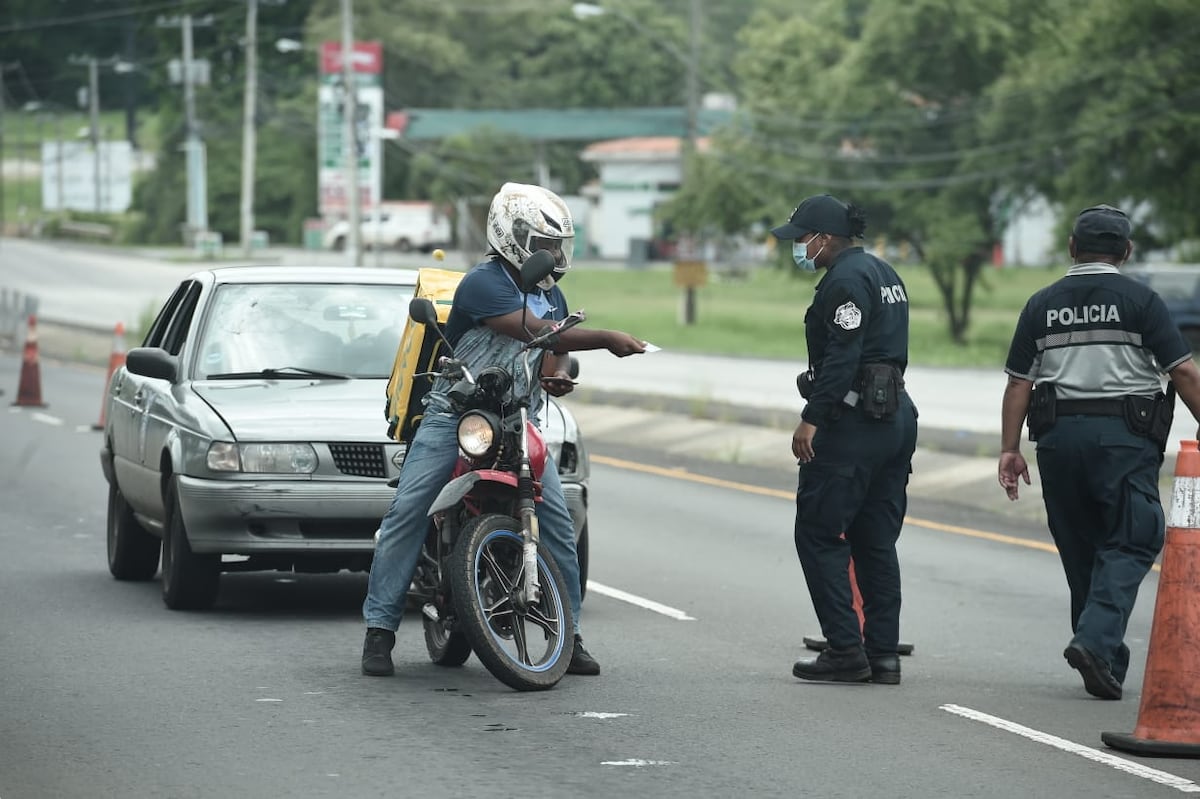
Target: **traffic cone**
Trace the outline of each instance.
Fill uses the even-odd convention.
[[[46,407],[42,400],[40,374],[35,315],[31,314],[28,318],[26,341],[24,345],[17,397],[12,406]]]
[[[853,561],[851,557],[848,571],[852,595],[853,606],[859,620],[860,630],[865,622],[865,617],[863,611],[863,601],[857,583]],[[807,649],[819,652],[829,648],[827,640],[820,636],[806,636],[801,640]],[[899,655],[912,655],[914,648],[913,644],[899,641],[897,649]]]
[[[104,430],[106,419],[106,411],[108,391],[113,375],[117,369],[124,365],[126,348],[125,343],[125,330],[123,322],[117,322],[114,329],[113,343],[106,377],[102,393],[99,421],[91,427],[95,430]]]
[[[1170,514],[1167,528],[1138,719],[1133,735],[1105,732],[1100,735],[1106,746],[1144,756],[1200,757],[1200,605],[1194,601],[1200,588],[1200,451],[1196,440],[1184,440],[1177,456]]]

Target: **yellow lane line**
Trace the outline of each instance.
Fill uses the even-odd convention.
[[[754,494],[789,500],[795,500],[794,492],[766,488],[697,474],[678,468],[664,468],[607,456],[592,454],[591,461],[616,468],[640,472]],[[1051,543],[953,525],[907,516],[903,523],[923,528],[1015,546],[1024,547],[1058,555],[1056,547]],[[1160,568],[1156,563],[1152,568],[1157,572]]]

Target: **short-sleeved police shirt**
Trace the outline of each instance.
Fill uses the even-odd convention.
[[[887,362],[904,371],[908,360],[909,306],[904,282],[888,263],[857,246],[840,252],[816,286],[813,302],[805,316],[805,331],[810,364],[815,373],[814,388],[802,413],[802,419],[820,427],[852,389],[861,364]]]
[[[514,390],[519,396],[530,390],[518,361],[523,342],[497,332],[485,324],[485,320],[522,310],[524,306],[524,296],[502,263],[494,259],[477,265],[466,274],[456,289],[451,310],[447,320],[445,334],[453,347],[456,358],[462,360],[471,374],[476,375],[487,366],[501,366],[510,371],[514,379]],[[556,284],[548,291],[537,290],[550,306],[540,319],[557,322],[567,315],[566,298]],[[450,381],[440,379],[435,381],[425,401],[429,410],[445,410],[450,406],[444,397],[451,387]],[[535,330],[542,325],[531,320],[530,328]],[[539,374],[536,363],[533,368],[534,375]]]
[[[1073,265],[1063,278],[1033,294],[1019,316],[1005,366],[1007,374],[1039,384],[1046,382],[1056,385],[1056,396],[1061,399],[1086,399],[1109,398],[1130,394],[1149,396],[1161,391],[1161,376],[1193,356],[1190,348],[1157,293],[1108,264],[1092,263]]]

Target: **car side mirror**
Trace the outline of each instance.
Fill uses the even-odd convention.
[[[159,347],[139,347],[131,349],[127,352],[125,361],[126,369],[131,373],[148,378],[165,380],[172,383],[176,381],[178,370],[178,359]]]
[[[520,270],[522,287],[525,293],[530,293],[536,288],[537,284],[552,273],[556,264],[554,257],[548,250],[538,250],[530,255],[521,266]]]

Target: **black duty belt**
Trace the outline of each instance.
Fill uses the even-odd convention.
[[[1055,411],[1058,416],[1073,415],[1124,416],[1124,400],[1120,398],[1100,398],[1096,399],[1055,400]]]

